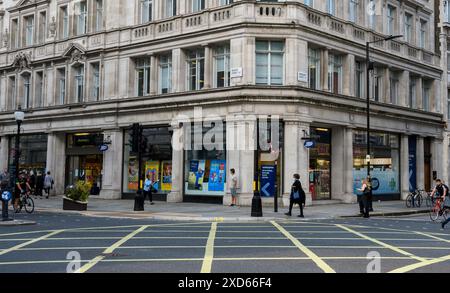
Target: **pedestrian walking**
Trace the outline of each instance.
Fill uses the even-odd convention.
[[[7,187],[8,185],[9,187],[10,182],[10,178],[9,173],[7,169],[6,169],[0,173],[0,184],[2,184],[2,185]]]
[[[229,170],[231,175],[230,178],[230,189],[232,200],[230,206],[231,207],[236,206],[237,204],[238,195],[237,192],[237,182],[238,184],[236,173],[234,168]]]
[[[289,211],[284,215],[291,216],[292,216],[292,209],[294,204],[298,204],[300,209],[300,214],[298,217],[304,218],[303,210],[306,200],[306,195],[302,187],[300,180],[300,175],[298,174],[294,174],[293,177],[294,181],[292,187],[291,186],[290,202]]]
[[[36,177],[33,170],[31,170],[29,174],[29,179],[28,181],[31,188],[30,195],[36,196]]]
[[[39,171],[37,172],[36,181],[36,186],[35,195],[40,197],[42,200],[43,195],[44,181],[44,177],[41,171]]]
[[[154,204],[152,200],[152,193],[153,183],[151,179],[151,174],[147,174],[147,177],[144,183],[144,187],[143,189],[144,193],[144,197],[143,201],[145,202],[145,200],[147,197],[148,195],[151,206],[152,205]]]
[[[48,171],[47,174],[44,179],[44,189],[46,193],[46,198],[48,199],[50,194],[50,190],[53,189],[54,181],[50,171]]]
[[[370,209],[370,203],[369,205],[370,198],[371,188],[369,184],[369,178],[362,180],[362,185],[360,189],[358,189],[362,194],[360,197],[360,212],[361,210],[361,202],[363,208],[362,213],[364,218],[368,218],[371,216],[369,215]]]

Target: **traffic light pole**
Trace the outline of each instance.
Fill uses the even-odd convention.
[[[142,145],[142,141],[143,127],[139,124],[133,124],[132,132],[132,147],[133,151],[137,151],[138,163],[138,185],[136,194],[135,198],[135,202],[134,211],[144,211],[144,198],[142,189],[141,185],[142,177],[142,151],[143,153]]]

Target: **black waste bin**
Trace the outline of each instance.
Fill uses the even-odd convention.
[[[144,211],[144,197],[142,191],[139,191],[136,193],[134,207],[134,211]]]

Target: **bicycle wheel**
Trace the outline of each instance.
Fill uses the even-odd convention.
[[[32,198],[31,197],[27,197],[25,200],[24,204],[25,210],[28,214],[29,214],[33,213],[34,209],[34,202]]]
[[[421,194],[419,194],[416,198],[415,203],[416,207],[419,207],[420,208],[423,202],[423,198]]]
[[[431,208],[430,211],[430,219],[434,222],[435,222],[439,219],[440,215],[440,208],[438,204],[437,204]]]
[[[406,206],[407,208],[411,208],[412,206],[413,199],[413,195],[411,193],[407,196],[406,201]]]

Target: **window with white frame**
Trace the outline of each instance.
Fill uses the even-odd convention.
[[[362,61],[355,61],[355,96],[359,98],[363,98],[364,96],[364,76],[365,78],[364,69],[364,65]]]
[[[177,13],[177,0],[165,0],[165,16],[168,17],[172,17],[176,15]]]
[[[8,98],[9,96],[11,100],[10,103],[10,109],[12,110],[16,110],[17,96],[16,80],[15,76],[10,76],[8,80]]]
[[[220,6],[232,4],[233,2],[233,0],[219,0],[219,4]]]
[[[399,89],[399,80],[398,73],[394,71],[390,71],[389,77],[390,85],[390,96],[389,103],[393,104],[397,104],[398,103]]]
[[[66,72],[65,68],[60,68],[58,69],[57,70],[58,82],[57,84],[58,88],[57,92],[58,92],[58,101],[60,105],[64,105],[66,102]]]
[[[38,33],[39,43],[44,43],[46,38],[47,24],[47,19],[46,12],[44,11],[39,13],[39,29]]]
[[[370,28],[375,30],[376,28],[376,15],[377,11],[376,2],[375,0],[368,0],[368,6],[366,10],[367,10],[368,16],[368,24]]]
[[[140,58],[136,60],[136,84],[137,96],[146,96],[150,94],[150,80],[151,66],[150,68],[151,59],[149,58]]]
[[[103,15],[104,13],[104,9],[103,4],[104,6],[103,0],[95,0],[95,31],[99,31],[103,30],[103,26],[104,19]]]
[[[100,75],[100,64],[97,62],[91,64],[92,76],[92,92],[91,94],[94,101],[99,101],[100,99],[100,86],[101,82]]]
[[[427,38],[428,24],[426,20],[421,19],[420,22],[420,31],[419,46],[422,48],[426,48],[427,46]]]
[[[171,55],[167,54],[169,55],[164,55],[160,56],[159,61],[159,93],[161,94],[170,93],[172,90],[172,59]]]
[[[187,63],[188,83],[188,90],[201,90],[204,86],[204,82],[205,58],[204,49],[197,49],[195,50],[191,50],[187,51],[187,60],[186,58]]]
[[[35,79],[35,101],[36,107],[38,107],[39,108],[44,106],[44,95],[43,97],[44,91],[44,76],[42,71],[38,72],[36,72]]]
[[[327,6],[326,4],[326,9],[327,13],[331,14],[332,15],[336,16],[336,9],[335,0],[326,0],[327,2],[326,1]]]
[[[31,107],[31,75],[28,73],[26,73],[22,75],[23,88],[22,97],[21,103],[20,103],[23,109],[27,109]]]
[[[25,46],[32,46],[34,43],[34,16],[28,16],[24,18],[25,28]]]
[[[329,91],[335,94],[341,94],[342,92],[343,75],[342,56],[333,54],[329,54],[328,71],[328,87]]]
[[[352,22],[357,23],[358,21],[359,4],[359,0],[349,0],[349,20]]]
[[[152,14],[153,4],[153,0],[140,0],[140,7],[141,23],[146,23],[152,21]]]
[[[313,8],[314,6],[314,0],[304,0],[304,4],[308,6]]]
[[[450,90],[447,90],[447,116],[448,114],[447,120],[450,121]]]
[[[450,22],[450,0],[444,0],[444,17],[445,17],[444,21],[446,22]]]
[[[197,12],[202,10],[205,9],[205,0],[192,0],[192,12]]]
[[[275,85],[283,85],[284,58],[284,41],[256,41],[256,84]]]
[[[378,67],[375,67],[371,72],[371,78],[372,80],[370,90],[370,98],[375,101],[378,102],[381,100],[383,88],[383,69]]]
[[[395,29],[396,13],[396,9],[394,6],[388,5],[387,6],[387,34],[390,35],[394,35],[395,33]]]
[[[74,67],[75,79],[75,94],[76,100],[79,104],[80,103],[84,102],[84,89],[85,79],[84,81],[85,76],[85,72],[84,65],[81,65],[81,64]]]
[[[75,2],[76,19],[76,23],[77,29],[76,31],[77,35],[82,35],[87,33],[87,6],[86,1],[81,1],[76,3]]]
[[[405,13],[404,20],[404,27],[405,41],[410,42],[412,42],[413,30],[413,17],[411,14],[407,13]]]
[[[413,76],[411,76],[409,82],[409,107],[413,109],[417,108],[417,78]]]
[[[61,39],[64,39],[69,37],[69,19],[68,10],[67,6],[61,6],[59,10],[59,24],[60,22],[59,30],[59,34]]]
[[[218,46],[214,49],[214,87],[220,88],[221,87],[226,87],[230,86],[230,49],[229,45],[224,45]]]
[[[309,82],[309,86],[311,89],[318,90],[320,89],[321,73],[321,50],[319,49],[313,48],[309,48],[308,51],[308,68]]]

